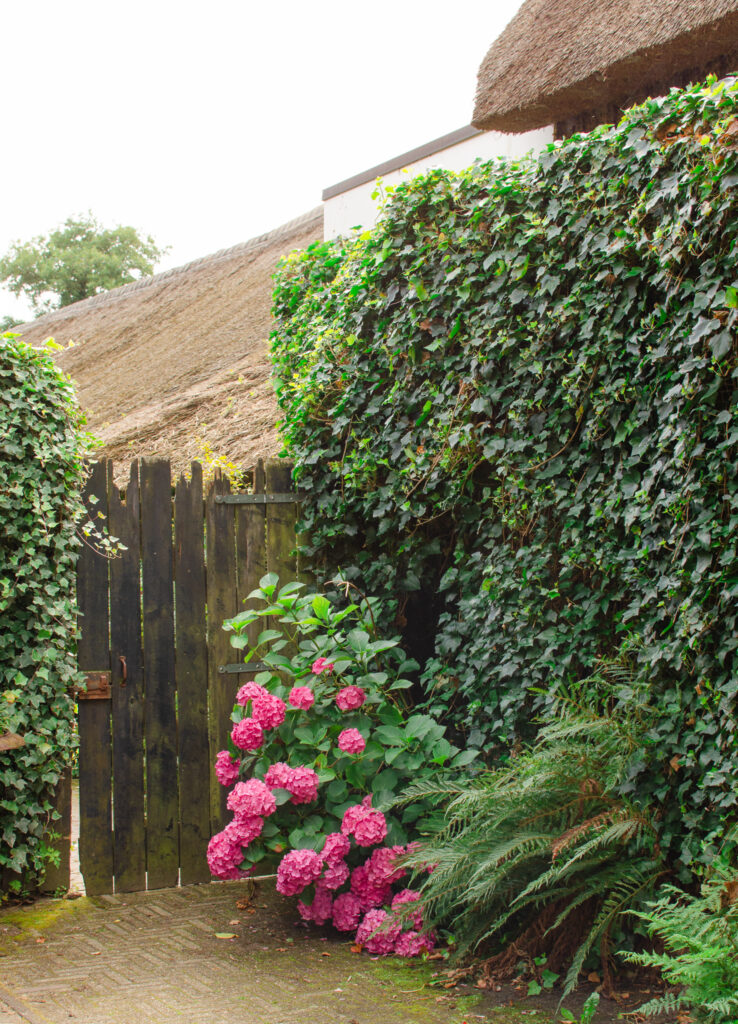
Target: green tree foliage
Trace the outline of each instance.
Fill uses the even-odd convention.
[[[547,719],[559,687],[590,676],[603,656],[616,660],[624,640],[638,638],[636,674],[651,688],[660,711],[626,785],[658,806],[663,855],[688,880],[695,859],[709,860],[738,802],[735,701],[738,690],[738,446],[737,397],[738,83],[730,79],[677,91],[628,111],[620,123],[552,145],[538,158],[478,165],[459,176],[438,170],[398,186],[376,229],[353,241],[320,244],[285,261],[276,283],[273,346],[287,448],[294,461],[317,573],[341,571],[383,599],[394,598],[397,618],[435,638],[435,652],[425,663],[424,682],[433,703],[447,705],[460,728],[499,758],[535,735],[535,718]]]
[[[28,298],[38,315],[136,280],[140,277],[152,274],[156,263],[166,251],[158,247],[150,236],[142,237],[132,226],[103,228],[92,215],[68,218],[63,225],[45,236],[39,236],[26,243],[16,242],[0,261],[0,278],[14,295]]]
[[[74,750],[73,725],[74,710],[73,687],[78,680],[75,653],[76,608],[75,597],[77,542],[75,529],[82,512],[80,494],[85,475],[83,459],[89,445],[72,384],[56,367],[49,351],[33,349],[8,333],[0,338],[0,486],[0,613],[0,728],[17,732],[25,738],[24,748],[4,752],[0,758],[0,896],[31,886],[42,874],[50,853],[47,842],[52,816],[50,796]]]

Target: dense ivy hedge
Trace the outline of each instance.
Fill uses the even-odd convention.
[[[678,91],[630,110],[619,124],[552,145],[538,158],[478,165],[461,175],[436,170],[396,188],[376,229],[353,241],[318,244],[285,260],[277,279],[273,349],[286,444],[306,499],[304,518],[318,566],[360,579],[371,593],[398,598],[398,621],[436,633],[435,650],[425,665],[424,684],[478,740],[503,753],[529,733],[533,715],[544,716],[551,693],[627,646],[630,660],[650,683],[664,711],[628,784],[662,807],[662,842],[682,864],[711,855],[713,841],[738,800],[735,724],[738,487],[736,399],[738,84],[732,79]]]
[[[86,439],[71,382],[56,368],[49,351],[32,349],[10,333],[0,337],[0,520],[0,731],[13,730],[25,737],[25,747],[0,754],[0,895],[32,886],[42,873],[50,855],[46,835],[52,826],[50,796],[73,750],[73,685],[76,681],[75,640],[75,569],[78,543],[74,526],[79,517]]]

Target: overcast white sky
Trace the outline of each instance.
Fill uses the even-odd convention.
[[[91,210],[105,225],[130,224],[172,249],[158,269],[166,269],[259,235],[319,204],[322,188],[470,122],[478,67],[487,49],[520,6],[523,0],[396,0],[392,3],[357,3],[350,0],[283,0],[277,3],[230,0],[104,2],[100,0],[27,0],[18,4],[2,0],[0,18],[3,57],[0,255],[14,242],[48,232],[69,216]],[[0,314],[23,315],[27,307],[0,289]]]

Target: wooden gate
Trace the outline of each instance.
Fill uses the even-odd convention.
[[[292,490],[290,464],[273,459],[255,469],[250,495],[232,495],[227,479],[217,476],[204,496],[202,467],[194,462],[189,480],[181,476],[173,490],[168,460],[134,461],[125,490],[114,484],[112,462],[96,463],[88,483],[87,507],[126,548],[111,560],[85,545],[78,566],[78,597],[80,617],[79,668],[89,675],[88,693],[79,700],[80,863],[88,895],[154,889],[210,880],[205,854],[209,838],[226,820],[224,789],[215,780],[213,765],[217,751],[226,748],[236,690],[245,679],[222,622],[244,608],[243,601],[265,572],[276,572],[284,582],[297,577],[295,525],[298,510]]]

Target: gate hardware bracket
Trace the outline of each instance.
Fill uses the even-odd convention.
[[[255,494],[232,494],[216,495],[215,502],[219,504],[254,505],[262,505],[282,503],[297,503],[303,500],[304,495],[297,493],[259,493]]]
[[[243,663],[222,665],[218,667],[219,674],[236,674],[254,674],[263,671],[269,671],[271,667],[262,662],[250,662],[248,663]]]
[[[87,687],[86,691],[80,690],[76,691],[77,700],[86,700],[111,699],[111,671],[88,671],[84,673]]]

